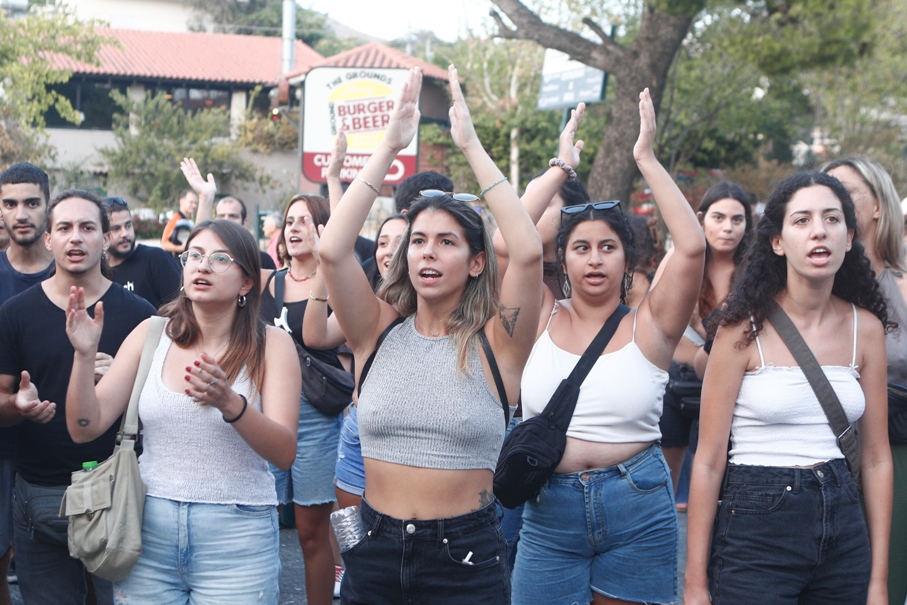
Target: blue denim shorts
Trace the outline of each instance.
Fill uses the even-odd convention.
[[[191,603],[204,603],[212,605],[277,605],[279,598],[279,539],[276,508],[272,506],[249,506],[233,504],[209,504],[180,502],[148,496],[145,501],[142,528],[142,553],[134,568],[124,580],[113,585],[116,605],[187,605]]]
[[[859,494],[844,460],[833,460],[811,468],[796,468],[729,465],[727,486],[715,522],[709,566],[709,582],[712,602],[739,605],[770,603],[774,605],[849,604],[866,602],[871,564],[871,554],[868,534],[859,500]]]
[[[278,500],[282,505],[291,502],[303,506],[310,506],[334,502],[336,498],[334,490],[334,476],[342,415],[328,417],[317,410],[301,395],[299,420],[297,432],[297,450],[296,457],[290,471],[281,471],[274,466],[270,467],[275,479]]]
[[[361,503],[361,516],[367,534],[361,541],[343,554],[346,570],[341,587],[341,603],[347,605],[401,605],[415,603],[429,603],[433,605],[506,605],[510,603],[509,567],[506,561],[506,547],[499,522],[500,506],[494,502],[474,512],[452,518],[429,520],[402,520],[393,518],[376,511],[363,499]]]
[[[539,605],[589,603],[594,592],[613,598],[636,602],[667,603],[677,600],[677,561],[679,534],[669,469],[657,445],[653,445],[618,466],[578,473],[554,474],[543,487],[538,497],[526,503],[513,577],[513,605]]]
[[[348,493],[359,496],[363,495],[365,488],[365,477],[359,432],[357,407],[351,404],[344,419],[340,434],[336,467],[335,472],[335,483],[336,487]]]

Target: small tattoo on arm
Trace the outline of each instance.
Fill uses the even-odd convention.
[[[483,508],[489,504],[494,501],[494,495],[484,488],[479,494],[480,500],[480,508]]]
[[[90,425],[90,420],[87,418],[80,418],[76,421],[80,427],[86,427]]]
[[[505,330],[512,339],[515,327],[521,308],[513,308],[501,306],[499,310],[499,316]]]

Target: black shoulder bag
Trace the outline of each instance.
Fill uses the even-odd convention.
[[[836,436],[838,445],[844,455],[855,484],[860,487],[860,465],[859,442],[855,427],[849,423],[843,408],[834,390],[818,362],[785,311],[779,306],[767,317],[785,343],[806,377],[825,413],[833,432]]]
[[[557,467],[566,449],[566,434],[576,406],[581,385],[613,336],[621,320],[629,311],[628,307],[620,304],[590,344],[569,376],[562,381],[540,415],[524,421],[513,429],[503,445],[494,476],[494,493],[505,507],[514,508],[536,496],[544,483]]]
[[[329,416],[335,416],[341,413],[350,404],[355,384],[353,375],[342,368],[335,367],[320,360],[294,340],[299,360],[302,377],[302,390],[308,402],[318,411]],[[279,315],[283,313],[284,306],[284,295],[286,270],[279,270],[274,273],[275,291],[275,304]]]

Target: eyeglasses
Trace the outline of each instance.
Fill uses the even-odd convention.
[[[595,210],[608,210],[621,205],[619,200],[608,201],[591,202],[580,205],[573,205],[562,207],[561,212],[568,215],[577,214],[584,212],[591,208]]]
[[[451,196],[453,199],[464,202],[469,203],[478,201],[480,198],[475,195],[467,193],[461,193],[447,192],[435,189],[421,190],[419,194],[423,197],[427,197],[432,198],[447,195]]]
[[[235,262],[233,258],[227,254],[222,252],[217,252],[207,255],[194,250],[189,250],[184,252],[179,256],[182,266],[187,270],[192,271],[198,268],[204,258],[207,258],[210,269],[214,272],[218,273],[222,273],[228,270],[232,263]]]
[[[103,203],[107,206],[113,211],[128,209],[128,204],[123,198],[119,197],[108,197],[103,200]]]

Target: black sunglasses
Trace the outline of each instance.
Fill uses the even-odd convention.
[[[562,207],[561,212],[569,215],[582,213],[589,209],[598,210],[609,210],[620,205],[620,200],[611,200],[609,201],[605,201],[591,202],[580,205],[573,205]]]
[[[118,208],[123,209],[128,209],[128,204],[123,198],[119,197],[108,197],[103,200],[103,203],[107,206],[112,209]]]
[[[449,195],[456,200],[468,203],[474,202],[479,200],[479,197],[468,193],[461,193],[447,192],[435,189],[421,190],[419,196],[433,198],[445,195]]]

